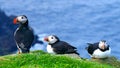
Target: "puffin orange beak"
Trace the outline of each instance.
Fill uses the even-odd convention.
[[[18,21],[17,18],[14,18],[13,23],[16,24],[17,24]]]
[[[48,41],[47,42],[49,41],[47,37],[46,38],[45,36],[44,41]]]
[[[103,45],[100,47],[104,50],[105,49],[105,45]]]

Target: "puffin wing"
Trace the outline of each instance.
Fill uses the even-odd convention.
[[[32,43],[34,39],[34,35],[32,30],[25,30],[23,31],[17,30],[14,35],[15,39],[16,42],[20,49],[21,47],[21,49],[28,48],[29,49],[30,48]]]
[[[92,55],[95,50],[98,49],[98,44],[100,43],[93,43],[95,44],[87,43],[88,45],[88,47],[86,48],[88,52],[88,53]]]
[[[63,54],[72,53],[76,53],[76,49],[78,48],[72,46],[69,44],[63,41],[61,41],[57,43],[54,47],[54,51],[58,53],[59,54]]]

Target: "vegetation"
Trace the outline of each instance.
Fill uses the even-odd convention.
[[[72,58],[67,56],[55,55],[48,54],[42,51],[36,51],[32,52],[28,54],[11,55],[9,55],[0,57],[0,68],[115,68],[109,65],[96,62],[93,61],[80,59],[76,58]]]
[[[107,58],[103,59],[93,59],[90,61],[100,62],[98,63],[106,64],[110,65],[116,68],[120,68],[120,62],[117,58],[112,56],[112,57]]]

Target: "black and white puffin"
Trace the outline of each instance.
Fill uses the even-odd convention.
[[[86,48],[88,52],[92,58],[105,58],[109,57],[110,53],[111,53],[111,49],[108,44],[107,44],[105,40],[101,40],[100,42],[94,43],[93,44],[89,43],[87,44],[90,46],[86,47]]]
[[[28,22],[28,20],[26,16],[24,15],[20,15],[22,16],[19,16],[15,18],[14,17],[13,23],[15,24],[19,24],[19,26],[14,33],[14,38],[18,49],[18,53],[22,53],[20,52],[24,53],[28,53],[30,49],[34,39],[34,35],[33,31],[31,27],[29,27]]]
[[[53,35],[51,35],[49,36],[44,38],[44,39],[47,43],[48,41],[47,50],[48,53],[59,54],[75,54],[79,55],[79,52],[78,54],[76,49],[78,48],[72,46],[66,42],[62,41],[60,41],[60,40],[57,36]]]

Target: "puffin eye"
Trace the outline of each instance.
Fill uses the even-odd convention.
[[[53,39],[53,37],[50,38]]]
[[[22,20],[24,17],[21,17]]]

